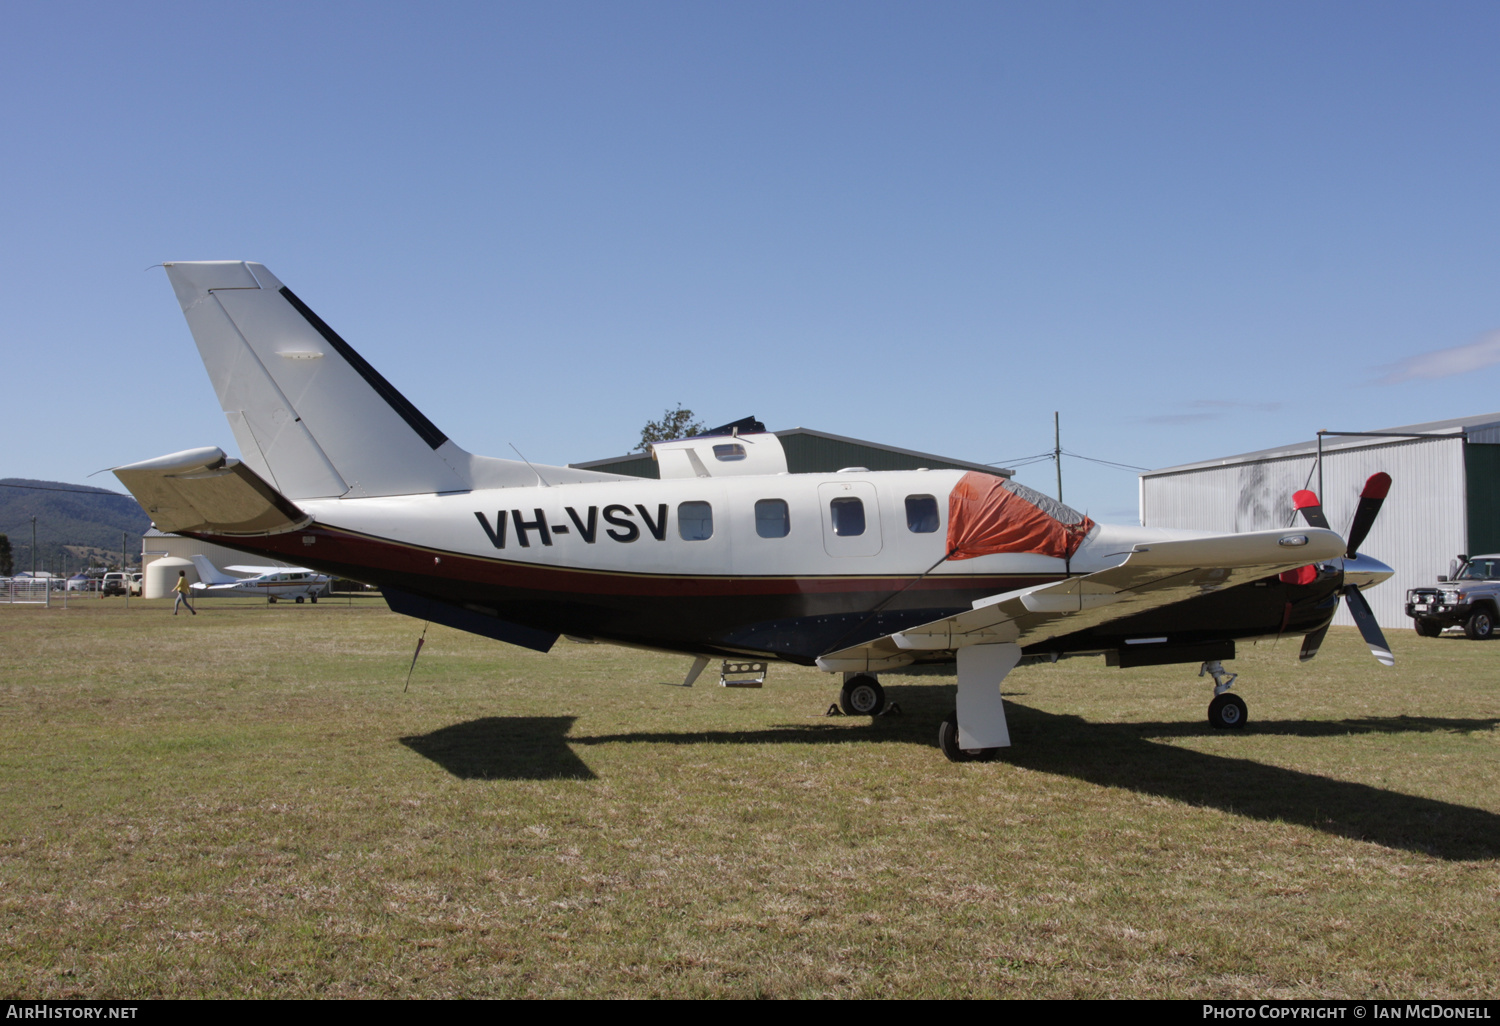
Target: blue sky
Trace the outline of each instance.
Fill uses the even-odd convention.
[[[6,192],[0,297],[7,397],[28,399],[7,420],[0,474],[82,482],[93,470],[203,444],[234,446],[158,262],[244,258],[264,262],[463,447],[560,464],[627,452],[644,422],[680,402],[714,424],[754,413],[774,429],[799,425],[987,463],[1050,450],[1053,410],[1061,411],[1064,448],[1099,459],[1154,468],[1303,440],[1319,429],[1371,429],[1500,409],[1500,166],[1499,6],[1479,3],[277,3],[9,6],[0,64]],[[1137,478],[1128,472],[1068,459],[1064,499],[1106,521],[1135,519]],[[1017,478],[1051,492],[1054,470],[1038,463]]]

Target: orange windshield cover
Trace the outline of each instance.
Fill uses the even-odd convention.
[[[1070,558],[1095,524],[1091,519],[1045,496],[996,476],[969,471],[951,492],[947,541],[950,559],[964,559],[999,553],[1036,553],[1065,559]]]

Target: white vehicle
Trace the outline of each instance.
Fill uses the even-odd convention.
[[[1462,626],[1467,637],[1473,640],[1489,640],[1494,637],[1496,625],[1500,620],[1500,554],[1458,556],[1449,576],[1438,576],[1438,587],[1409,589],[1407,593],[1406,614],[1412,618],[1415,631],[1421,636],[1438,637],[1447,627]]]
[[[114,471],[163,531],[183,533],[378,586],[397,612],[546,652],[561,635],[677,652],[694,657],[687,684],[714,658],[725,660],[725,684],[735,662],[785,660],[843,675],[842,702],[849,713],[878,714],[886,701],[876,674],[956,663],[958,708],[939,725],[939,745],[951,760],[983,758],[1010,742],[999,684],[1018,662],[1102,653],[1113,666],[1192,663],[1216,681],[1209,721],[1219,727],[1243,726],[1247,712],[1222,664],[1243,640],[1303,635],[1302,659],[1315,656],[1342,594],[1377,659],[1394,661],[1360,591],[1391,576],[1388,566],[1357,551],[1384,499],[1389,476],[1371,477],[1346,540],[1331,530],[1311,492],[1296,498],[1308,526],[1234,535],[1103,525],[1038,493],[993,475],[955,470],[789,474],[780,442],[772,433],[693,438],[655,445],[660,481],[478,456],[458,447],[263,265],[244,262],[167,263],[165,267],[243,456],[207,446],[124,466]]]
[[[244,573],[250,576],[236,576],[220,571],[205,555],[195,554],[190,557],[197,568],[201,580],[190,587],[199,594],[213,596],[249,596],[262,597],[273,603],[280,599],[290,599],[299,605],[305,601],[316,603],[318,596],[326,587],[331,577],[303,567],[230,566],[225,569]]]

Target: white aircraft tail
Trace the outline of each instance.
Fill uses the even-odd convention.
[[[242,579],[225,573],[213,565],[206,555],[195,554],[190,557],[197,568],[200,580],[208,586],[239,583]]]
[[[458,447],[315,313],[259,263],[237,261],[167,262],[165,267],[246,464],[289,500],[466,491],[475,488],[618,479],[618,475],[570,468],[531,467],[522,462],[475,456]]]
[[[165,267],[246,463],[291,499],[450,491],[468,488],[466,454],[454,444],[298,298],[260,264],[235,261],[166,263]]]

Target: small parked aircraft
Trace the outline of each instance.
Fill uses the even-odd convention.
[[[303,567],[249,566],[237,565],[224,568],[250,576],[234,576],[217,569],[205,555],[195,554],[190,557],[198,569],[200,581],[192,585],[193,590],[207,596],[249,596],[262,597],[273,603],[280,599],[291,599],[300,605],[305,600],[315,603],[332,577]]]
[[[957,664],[957,709],[939,727],[939,747],[954,761],[987,757],[1010,743],[999,684],[1019,663],[1101,653],[1112,666],[1195,663],[1216,682],[1208,719],[1217,727],[1243,726],[1247,712],[1222,664],[1243,640],[1303,636],[1302,659],[1313,657],[1343,596],[1377,659],[1393,661],[1361,591],[1391,576],[1389,566],[1357,552],[1390,485],[1386,474],[1371,478],[1346,541],[1330,528],[1310,491],[1294,497],[1307,526],[1230,535],[1104,525],[1011,480],[961,469],[790,475],[778,437],[763,433],[695,437],[654,445],[660,480],[477,456],[456,445],[263,265],[244,261],[164,264],[238,444],[238,460],[212,446],[122,466],[114,471],[163,531],[186,534],[379,586],[394,611],[545,652],[562,635],[693,655],[689,685],[710,661],[787,660],[842,675],[845,712],[878,715],[886,703],[877,675]]]

